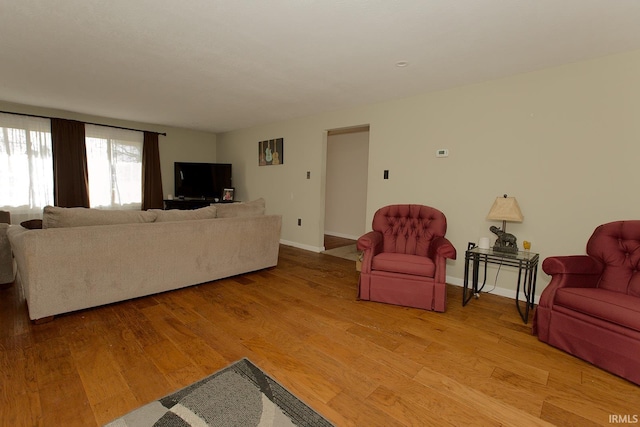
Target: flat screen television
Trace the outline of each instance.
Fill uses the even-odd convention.
[[[232,188],[232,165],[220,163],[202,163],[174,162],[175,195],[180,198],[204,198],[209,199],[218,198],[222,199],[223,188]]]

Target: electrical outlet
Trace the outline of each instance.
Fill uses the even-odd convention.
[[[297,223],[298,226],[301,226],[302,221],[301,218],[298,218]]]
[[[310,179],[311,173],[310,171],[307,171],[306,178],[309,179]]]
[[[389,170],[384,170],[383,177],[384,180],[389,179]]]

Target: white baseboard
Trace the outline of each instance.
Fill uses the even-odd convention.
[[[313,246],[285,240],[280,240],[280,244],[287,245],[285,246],[290,246],[309,251],[319,253],[324,251],[326,249],[323,247],[317,247]]]
[[[493,294],[513,299],[516,300],[516,291],[512,289],[509,289],[496,286],[495,288],[486,284],[485,288],[483,293],[491,289],[491,294]],[[457,286],[464,287],[464,280],[462,279],[450,276],[446,276],[446,283]],[[535,294],[534,299],[534,303],[537,304],[539,303],[539,296]],[[521,302],[524,297],[521,291],[520,300]]]
[[[324,234],[327,235],[337,237],[344,238],[352,240],[359,240],[357,239],[361,236],[356,236],[342,233],[329,231],[325,231]]]

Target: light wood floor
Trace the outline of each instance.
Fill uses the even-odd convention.
[[[149,297],[61,316],[49,323],[35,326],[28,321],[24,300],[15,286],[0,293],[0,418],[4,426],[97,426],[185,386],[245,356],[338,426],[447,425],[568,426],[609,425],[610,415],[640,414],[640,388],[538,341],[519,318],[511,299],[486,294],[462,308],[460,287],[448,287],[448,310],[444,314],[356,300],[357,274],[351,261],[282,246],[279,267]]]
[[[356,243],[356,241],[350,239],[334,236],[328,235],[324,235],[324,244],[325,250],[333,249],[339,247],[351,245]]]

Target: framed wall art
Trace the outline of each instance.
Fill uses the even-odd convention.
[[[278,139],[273,139],[261,141],[258,144],[258,160],[259,166],[278,165],[283,164],[284,157],[283,156],[283,138],[276,138]]]

